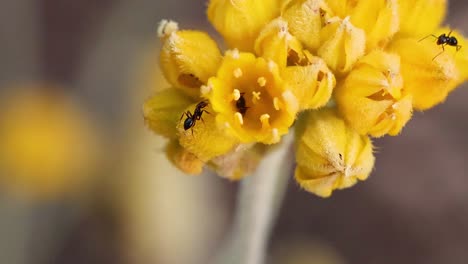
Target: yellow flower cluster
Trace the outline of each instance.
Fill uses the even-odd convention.
[[[145,121],[153,131],[170,139],[167,149],[168,158],[179,168],[190,174],[198,174],[207,165],[226,178],[239,179],[252,171],[265,152],[295,126],[296,180],[304,189],[323,197],[330,196],[333,190],[347,188],[368,177],[374,165],[371,138],[399,134],[411,117],[413,109],[425,110],[444,101],[450,91],[468,78],[468,50],[459,48],[467,42],[460,33],[440,26],[447,7],[446,0],[251,0],[210,0],[207,11],[208,19],[224,39],[229,48],[224,52],[220,51],[215,41],[204,32],[193,30],[180,30],[175,22],[162,20],[158,31],[162,44],[160,62],[164,75],[172,87],[156,94],[143,105]]]

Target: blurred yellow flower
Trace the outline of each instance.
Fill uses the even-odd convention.
[[[223,56],[216,43],[205,32],[180,30],[175,22],[162,21],[159,34],[162,41],[161,66],[173,90],[157,94],[144,105],[145,121],[153,131],[171,139],[168,156],[177,166],[188,173],[199,172],[205,164],[226,178],[239,179],[254,170],[263,154],[269,151],[296,123],[298,133],[295,144],[297,164],[296,179],[307,190],[324,197],[329,196],[334,189],[346,188],[369,176],[374,162],[369,136],[397,135],[411,118],[413,109],[426,110],[443,101],[452,90],[468,78],[468,52],[458,46],[467,44],[466,39],[457,31],[440,26],[446,11],[446,0],[399,1],[395,0],[270,0],[266,1],[240,0],[211,0],[208,5],[207,16],[228,47]],[[441,34],[445,34],[444,44],[437,40]]]
[[[88,180],[96,161],[99,149],[98,145],[96,130],[89,116],[58,90],[44,90],[44,86],[31,86],[26,88],[22,87],[13,87],[10,93],[5,93],[1,101],[3,108],[0,115],[0,182],[2,186],[15,193],[26,196],[37,197],[52,197],[81,189]]]

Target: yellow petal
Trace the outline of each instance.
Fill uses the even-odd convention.
[[[326,105],[330,98],[334,87],[335,87],[336,81],[333,74],[326,65],[326,64],[320,57],[311,57],[310,65],[304,66],[291,66],[286,68],[283,73],[283,77],[291,88],[296,97],[299,101],[299,106],[301,110],[310,109],[315,109]]]
[[[241,53],[235,50],[226,54],[216,76],[209,79],[206,91],[204,96],[209,99],[212,106],[217,115],[216,119],[220,127],[224,127],[244,143],[260,142],[267,144],[277,143],[282,135],[287,133],[294,120],[299,107],[297,99],[280,76],[278,65],[272,61],[267,61],[263,58],[256,58],[252,53]]]
[[[406,36],[412,36],[418,38],[424,37],[424,35],[433,34],[435,30],[439,27],[445,16],[447,8],[447,0],[399,0],[400,29],[400,33]]]
[[[399,27],[398,5],[397,0],[373,0],[371,1],[355,1],[355,6],[353,6],[351,13],[351,22],[357,27],[365,30],[367,42],[367,49],[371,50],[377,47],[381,47],[385,46],[393,35],[398,31]]]
[[[207,15],[209,20],[215,28],[224,38],[230,48],[236,48],[245,51],[253,51],[255,40],[262,27],[266,25],[269,21],[278,16],[279,12],[278,0],[266,0],[262,1],[254,0],[210,0],[208,6]]]
[[[198,157],[181,146],[177,140],[170,140],[166,146],[166,155],[169,160],[179,169],[185,173],[193,175],[197,175],[201,173],[203,169],[205,163],[198,158]]]
[[[456,66],[460,73],[460,78],[456,85],[453,86],[455,89],[459,84],[468,80],[468,42],[461,32],[450,28],[444,27],[440,28],[434,32],[435,36],[439,36],[442,34],[449,35],[456,38],[458,43],[458,49],[457,46],[445,46],[446,52],[455,59]],[[435,37],[427,37],[429,38],[422,41],[427,41],[435,43],[436,41]]]
[[[295,178],[299,185],[308,191],[322,197],[329,197],[333,190],[347,188],[353,185],[359,180],[364,180],[369,176],[374,164],[374,157],[372,153],[372,144],[370,140],[367,136],[362,136],[346,125],[345,121],[339,117],[335,110],[329,108],[325,108],[320,110],[307,112],[298,118],[295,141],[297,166],[295,172]]]
[[[185,111],[178,114],[183,116],[182,117],[178,123],[177,127],[179,138],[179,144],[189,152],[194,154],[199,159],[205,163],[215,157],[225,154],[233,149],[233,148],[238,142],[235,138],[231,137],[223,130],[218,128],[215,121],[215,114],[209,103],[205,101],[202,102],[209,104],[204,107],[200,107],[200,102],[192,105],[185,109]],[[196,113],[198,107],[201,114],[198,119]]]
[[[387,134],[394,135],[398,134],[410,118],[412,111],[412,105],[411,96],[403,93],[403,81],[400,72],[400,60],[398,55],[386,53],[382,51],[376,50],[361,59],[355,66],[343,82],[336,88],[335,95],[337,105],[340,112],[347,122],[360,134],[369,134],[375,137],[379,137]]]
[[[324,59],[332,70],[341,73],[345,73],[349,71],[357,60],[365,53],[366,38],[365,33],[363,30],[356,27],[350,22],[349,17],[342,20],[337,18],[336,18],[323,28],[320,34],[322,42],[322,44],[318,50],[318,55]]]
[[[289,34],[288,29],[288,25],[286,21],[280,18],[278,18],[269,23],[268,25],[263,28],[255,42],[255,53],[263,58],[272,60],[282,67],[286,66],[288,57],[289,43],[293,37]]]
[[[426,110],[444,101],[450,91],[456,86],[459,81],[460,76],[453,57],[448,51],[441,53],[442,49],[433,42],[424,40],[410,39],[397,39],[391,43],[390,50],[399,54],[401,58],[401,71],[405,84],[405,91],[413,96],[413,107],[418,110]]]
[[[195,98],[199,98],[199,89],[201,85],[206,83],[209,77],[215,74],[221,59],[221,55],[218,47],[215,41],[207,34],[200,31],[183,30],[179,31],[174,31],[167,35],[162,36],[163,44],[160,55],[160,61],[162,70],[164,75],[171,85],[177,88],[181,88],[185,92]]]
[[[246,176],[251,174],[256,168],[260,161],[262,157],[264,146],[257,144],[253,146],[250,144],[240,144],[229,152],[223,155],[217,157],[213,159],[208,163],[209,167],[215,171],[218,176],[232,180],[239,180]]]
[[[314,51],[320,46],[320,32],[325,22],[327,12],[329,12],[329,9],[324,0],[288,0],[283,3],[281,16],[289,23],[291,33],[300,40],[305,47]]]
[[[181,114],[187,106],[193,103],[192,99],[186,95],[181,90],[170,88],[157,93],[147,100],[145,102],[143,106],[143,114],[146,124],[153,132],[169,138],[177,138],[177,131],[176,127],[180,118]]]

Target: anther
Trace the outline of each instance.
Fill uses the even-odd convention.
[[[262,76],[263,77],[259,77],[257,80],[257,84],[258,83],[260,87],[264,87],[266,84],[266,78]]]

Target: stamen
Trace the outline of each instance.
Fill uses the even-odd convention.
[[[232,96],[235,101],[239,100],[240,96],[240,91],[238,89],[234,89],[232,93]]]
[[[260,87],[264,87],[266,84],[266,78],[262,76],[263,77],[259,77],[257,80],[257,84],[258,83]]]
[[[260,120],[262,124],[262,128],[269,128],[270,126],[269,121],[270,115],[266,114],[264,114],[260,116]]]
[[[396,115],[395,114],[391,114],[390,118],[391,116],[391,120],[396,120]]]
[[[299,104],[297,99],[295,95],[289,90],[286,91],[282,93],[282,97],[287,109],[291,112],[297,112],[299,108]]]
[[[202,95],[206,95],[212,91],[212,86],[208,85],[202,85],[200,88],[200,92]]]
[[[271,130],[272,134],[272,139],[273,137],[272,141],[275,142],[279,142],[280,140],[279,132],[277,128],[274,128]]]
[[[399,104],[397,102],[393,104],[392,107],[393,109],[397,109],[399,106]]]
[[[279,98],[275,97],[273,99],[273,105],[276,111],[277,109],[277,111],[280,110],[280,103]]]
[[[163,38],[161,37],[165,37],[178,30],[178,23],[171,20],[167,20],[163,19],[164,20],[161,20],[158,26],[157,31],[158,37]]]
[[[240,68],[236,68],[233,72],[234,77],[236,78],[240,78],[243,74],[242,70]]]
[[[231,56],[232,58],[237,59],[240,57],[240,54],[238,49],[235,49],[227,51],[227,55]]]
[[[237,112],[234,114],[234,115],[236,122],[237,122],[241,125],[243,125],[243,117],[241,113]]]
[[[256,104],[260,99],[261,92],[259,92],[253,91],[252,94],[252,103]]]
[[[275,62],[271,60],[269,60],[268,63],[268,68],[270,72],[274,72],[273,71],[277,66]]]

